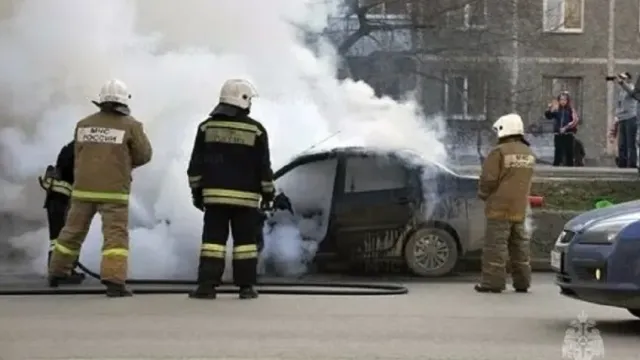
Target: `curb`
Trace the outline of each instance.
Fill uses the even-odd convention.
[[[456,267],[455,272],[481,272],[481,258],[474,256],[473,257],[463,258]],[[550,266],[549,259],[536,258],[531,260],[532,271],[537,272],[553,272]]]

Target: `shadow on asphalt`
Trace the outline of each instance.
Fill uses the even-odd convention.
[[[627,320],[597,320],[594,327],[599,331],[600,335],[606,339],[607,336],[626,337],[638,337],[640,334],[640,319],[637,320],[633,319]],[[569,328],[569,323],[565,320],[558,320],[547,324],[555,332],[565,333]]]
[[[640,319],[636,320],[618,320],[620,321],[604,320],[598,321],[596,324],[597,329],[599,330],[602,336],[612,335],[619,336],[637,337],[640,333]]]
[[[374,282],[397,283],[409,284],[414,283],[475,283],[479,278],[479,273],[473,272],[461,272],[437,278],[426,278],[417,276],[396,274],[370,274],[348,273],[342,274],[336,273],[316,274],[306,275],[300,278],[300,280],[319,281],[334,281],[357,282]]]

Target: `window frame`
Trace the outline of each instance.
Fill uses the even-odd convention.
[[[449,11],[445,15],[448,27],[454,29],[461,31],[466,31],[483,30],[487,29],[488,23],[488,0],[475,0],[482,3],[483,9],[483,16],[484,24],[480,25],[472,24],[470,23],[471,15],[471,7],[476,4],[466,3],[462,8]],[[462,23],[455,23],[454,25],[452,18],[456,12],[462,12]]]
[[[580,28],[565,28],[566,16],[565,10],[566,8],[566,2],[571,0],[560,0],[562,3],[561,12],[562,24],[555,28],[550,28],[549,19],[549,15],[550,11],[549,6],[549,0],[543,0],[542,25],[542,32],[547,33],[554,34],[552,33],[563,34],[580,34],[584,33],[585,23],[585,16],[586,0],[573,0],[575,1],[579,1],[581,10]],[[640,21],[639,23],[639,29],[640,27]]]
[[[477,5],[477,3],[472,4],[468,3],[464,5],[463,14],[463,23],[460,29],[465,31],[476,30],[483,30],[487,28],[488,24],[488,7],[487,0],[475,0],[482,2],[483,11],[482,12],[483,16],[484,24],[480,25],[470,23],[471,19],[471,8],[473,5]]]
[[[482,81],[482,85],[484,94],[483,103],[483,110],[481,114],[469,114],[470,101],[469,86],[469,76],[466,74],[458,72],[447,72],[444,77],[444,112],[448,119],[454,120],[475,121],[482,121],[486,120],[487,104],[488,83],[486,80]],[[464,87],[462,96],[463,100],[463,114],[455,114],[449,113],[449,98],[450,80],[454,78],[464,78]]]
[[[410,177],[410,173],[406,166],[398,159],[392,156],[387,157],[376,154],[369,155],[355,154],[351,154],[344,157],[344,165],[343,184],[341,185],[341,189],[337,189],[345,196],[351,196],[368,193],[394,192],[403,190],[409,188]],[[351,191],[349,187],[349,162],[355,160],[361,160],[359,159],[372,161],[374,163],[378,163],[383,159],[393,165],[393,167],[398,166],[402,172],[403,180],[403,185],[398,187],[368,190],[364,190],[356,191],[358,190]]]
[[[382,1],[381,3],[371,8],[366,14],[366,18],[372,20],[409,20],[412,8],[410,2],[406,1],[404,5],[406,12],[405,14],[391,13],[387,13],[387,5],[385,1]],[[366,1],[360,0],[360,6],[366,6]],[[374,10],[377,8],[381,9],[378,11]],[[403,0],[397,0],[400,1],[405,1]],[[356,15],[351,15],[354,17]]]

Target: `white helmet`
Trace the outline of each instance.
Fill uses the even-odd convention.
[[[241,79],[230,79],[225,82],[222,87],[220,93],[220,103],[223,103],[236,106],[243,109],[249,109],[251,106],[251,99],[258,96],[256,89],[249,81]]]
[[[113,79],[106,82],[102,87],[99,94],[99,103],[111,102],[116,103],[123,105],[128,106],[131,95],[128,90],[127,85],[123,82],[117,79]]]
[[[509,136],[520,135],[524,135],[524,127],[522,119],[518,114],[513,113],[504,115],[497,120],[493,125],[493,129],[496,133],[499,138],[503,138]]]

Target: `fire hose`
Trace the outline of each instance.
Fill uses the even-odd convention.
[[[258,282],[257,286],[259,293],[271,295],[300,295],[331,296],[370,296],[393,295],[403,295],[408,293],[408,289],[404,286],[395,284],[384,284],[360,282],[348,282],[306,281],[272,281]],[[0,296],[51,295],[83,295],[104,294],[104,289],[82,285],[63,285],[57,288],[45,288],[41,286],[17,286],[13,288],[0,283]],[[134,294],[185,294],[192,290],[189,286],[197,286],[196,280],[148,279],[129,279],[126,284],[134,286]],[[79,262],[75,265],[90,278],[100,280],[99,273],[88,268],[83,264]],[[217,289],[217,293],[228,294],[237,294],[238,290],[230,284],[226,283]],[[291,206],[285,196],[277,199],[280,203],[277,207],[291,212]]]
[[[263,282],[259,281],[257,285],[258,290],[261,294],[276,295],[304,295],[327,296],[366,296],[399,295],[407,294],[408,290],[405,286],[393,284],[384,284],[357,282],[298,281],[284,281],[280,282],[272,281]],[[195,280],[147,279],[129,279],[126,284],[142,287],[133,289],[135,294],[186,294],[193,289],[186,287],[198,285]],[[98,288],[81,285],[64,285],[58,288],[48,288],[21,286],[14,288],[3,286],[0,290],[0,296],[56,295],[83,295],[104,294],[105,290]],[[101,276],[81,263],[77,263],[77,267],[89,277],[99,280]],[[234,287],[226,286],[231,284],[224,283],[216,292],[224,294],[236,294],[239,292]]]

